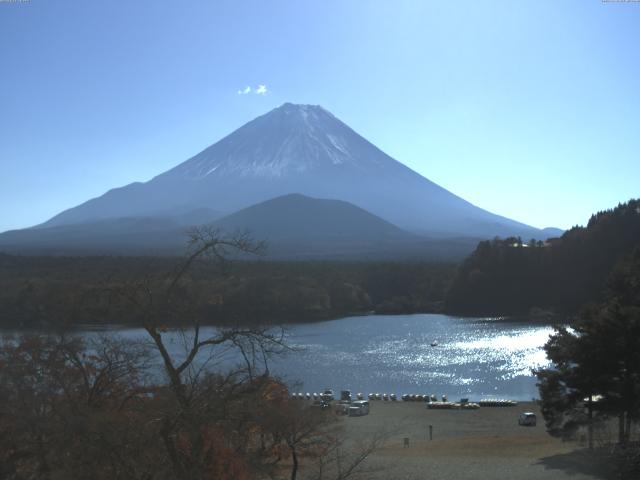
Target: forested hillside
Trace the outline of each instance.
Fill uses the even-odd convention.
[[[444,297],[455,272],[455,264],[403,263],[290,262],[236,261],[219,264],[199,263],[190,272],[184,297],[199,314],[203,322],[208,324],[298,322],[324,319],[373,311],[380,313],[409,313],[437,311],[442,309]],[[142,257],[23,257],[0,254],[0,326],[38,327],[42,326],[97,323],[134,324],[141,321],[129,310],[121,307],[110,293],[115,289],[134,289],[142,280],[161,285],[168,272],[174,270],[179,259]]]
[[[640,200],[635,199],[614,208],[594,214],[586,227],[574,227],[559,238],[543,242],[531,240],[527,241],[514,237],[481,242],[472,255],[461,264],[446,298],[446,311],[459,314],[490,315],[528,314],[534,307],[564,313],[574,313],[585,303],[598,301],[604,289],[607,278],[616,264],[636,246],[640,245]]]

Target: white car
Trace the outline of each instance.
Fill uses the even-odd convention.
[[[518,422],[519,426],[536,426],[537,421],[536,414],[531,412],[524,412],[519,415]]]

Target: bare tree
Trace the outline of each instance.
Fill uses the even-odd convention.
[[[234,422],[243,423],[234,427],[237,433],[253,422],[251,417],[233,409],[240,395],[248,398],[261,389],[255,377],[268,376],[268,358],[286,351],[283,329],[265,328],[257,325],[209,328],[203,328],[203,321],[212,321],[204,317],[198,307],[207,301],[201,297],[210,293],[192,288],[192,275],[202,262],[212,261],[223,267],[231,254],[254,255],[261,253],[264,245],[252,241],[247,234],[228,235],[214,229],[202,227],[191,230],[188,252],[184,259],[171,271],[155,277],[149,276],[109,288],[111,294],[119,303],[123,300],[135,309],[139,320],[151,339],[160,356],[173,396],[157,419],[158,431],[177,478],[199,478],[216,468],[210,461],[215,455],[216,443],[209,438],[217,428],[223,428]],[[206,367],[213,363],[232,350],[240,360],[240,365],[226,376],[211,374]],[[180,339],[183,349],[181,356],[171,351],[167,342],[168,337]],[[211,428],[202,428],[205,423]]]
[[[379,473],[384,469],[379,466],[372,467],[367,464],[370,456],[382,447],[394,432],[382,429],[373,433],[370,438],[354,441],[349,441],[339,434],[333,435],[327,449],[312,465],[304,480],[336,480],[359,479],[368,479],[375,473]]]
[[[175,268],[163,274],[148,274],[118,283],[111,278],[104,290],[117,311],[133,312],[148,335],[156,355],[152,359],[147,348],[105,336],[88,343],[74,337],[42,338],[0,344],[0,470],[3,478],[23,479],[98,478],[148,480],[217,478],[238,480],[251,479],[307,478],[315,480],[355,478],[372,452],[380,445],[379,438],[362,446],[343,441],[338,429],[340,422],[333,414],[291,398],[285,384],[269,375],[269,358],[287,351],[284,331],[250,324],[211,328],[200,306],[218,294],[194,287],[194,274],[203,262],[211,261],[224,266],[230,254],[255,255],[263,248],[244,235],[228,236],[216,230],[201,228],[190,232],[189,252]],[[159,384],[145,375],[159,357],[167,382]],[[223,361],[232,352],[235,364]],[[178,353],[175,348],[176,340],[183,349]]]

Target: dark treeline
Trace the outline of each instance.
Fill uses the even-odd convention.
[[[374,311],[378,313],[408,313],[441,311],[445,295],[455,272],[454,264],[383,262],[379,263],[313,262],[270,262],[257,260],[227,262],[220,264],[202,263],[194,266],[190,271],[185,292],[199,309],[203,322],[221,324],[298,322],[319,320]],[[135,324],[140,321],[128,308],[118,308],[117,301],[110,293],[114,288],[152,277],[160,277],[174,269],[179,259],[142,257],[26,257],[0,254],[0,326],[38,327],[43,326],[100,323]]]
[[[481,242],[473,254],[462,263],[446,298],[446,311],[459,314],[490,315],[526,314],[536,308],[571,314],[577,312],[583,304],[601,300],[607,277],[619,261],[640,244],[640,200],[631,200],[612,209],[593,214],[586,227],[575,227],[568,231],[560,238],[552,239],[545,243],[533,240],[524,241],[518,238],[498,239]]]
[[[197,264],[190,270],[185,291],[185,301],[192,301],[206,323],[228,324],[304,322],[370,312],[394,314],[426,312],[442,312],[467,315],[525,315],[536,309],[573,314],[585,303],[600,301],[607,277],[618,261],[640,243],[640,201],[632,200],[615,208],[594,214],[586,227],[575,227],[559,238],[543,242],[518,238],[498,239],[480,242],[474,253],[459,266],[451,263],[397,262],[276,262],[263,260]],[[0,254],[0,326],[32,327],[99,323],[136,324],[141,321],[128,309],[119,308],[110,292],[115,288],[152,278],[160,279],[175,268],[180,259],[163,257],[31,257]]]

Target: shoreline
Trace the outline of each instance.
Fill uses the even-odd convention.
[[[353,312],[322,318],[310,318],[297,321],[243,323],[241,322],[200,323],[200,327],[208,327],[227,328],[238,327],[242,328],[251,327],[268,328],[287,327],[338,321],[358,317],[367,317],[437,315],[442,315],[457,320],[481,321],[495,323],[515,323],[527,325],[545,325],[550,326],[570,324],[569,320],[560,321],[556,316],[553,320],[542,318],[531,318],[524,315],[507,316],[503,315],[462,315],[437,311],[394,313],[367,311]],[[143,324],[129,323],[115,323],[99,322],[93,323],[89,322],[66,325],[55,325],[25,326],[9,324],[0,326],[0,335],[5,331],[36,332],[44,332],[49,333],[75,331],[73,330],[88,331],[130,330],[144,328]],[[193,325],[170,324],[166,325],[168,330],[189,329],[194,328]]]

